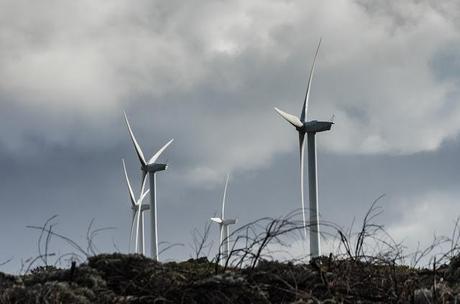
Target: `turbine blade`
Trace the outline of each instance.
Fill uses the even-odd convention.
[[[172,139],[167,143],[154,155],[152,157],[149,161],[148,164],[152,164],[156,162],[156,161],[164,150],[175,140],[173,139]]]
[[[287,113],[275,107],[275,111],[286,120],[295,127],[299,127],[299,128],[303,126],[303,123],[295,116]]]
[[[226,181],[224,189],[222,204],[221,220],[222,219],[226,218],[225,217],[225,208],[226,196],[228,184],[229,178],[229,174],[227,174]]]
[[[142,204],[143,201],[147,195],[150,191],[150,189],[147,189],[141,196],[138,202],[138,204]]]
[[[142,213],[141,207],[143,206],[140,204],[138,205],[137,214],[136,232],[136,240],[135,244],[136,248],[136,252],[139,253],[139,235],[141,227],[140,226],[140,217]]]
[[[131,224],[129,240],[129,246],[131,249],[132,239],[132,238],[134,226],[136,212],[137,211],[133,210],[131,218]],[[136,251],[136,248],[135,249]]]
[[[129,197],[130,195],[131,202],[133,206],[136,205],[136,202],[132,188],[130,184],[129,178],[127,172],[125,162],[123,158],[122,161],[125,177],[129,192]]]
[[[220,218],[210,218],[210,220],[215,222],[219,224],[220,224],[224,221]]]
[[[146,184],[146,179],[147,181],[146,177],[147,173],[146,171],[142,171],[141,187],[141,194],[144,193],[145,188]]]
[[[145,186],[146,184],[146,180],[147,172],[143,170],[142,169],[141,185],[142,185],[141,188],[141,194],[144,193]]]
[[[133,143],[137,154],[142,166],[145,166],[146,164],[145,158],[143,153],[135,137],[128,120],[126,113],[124,111],[124,115],[125,121],[129,131],[131,139]]]
[[[308,105],[309,95],[310,97],[311,84],[315,68],[315,66],[316,60],[321,43],[322,39],[320,38],[316,51],[311,69],[310,73],[306,92],[303,106],[300,118],[301,122],[306,122],[307,118]]]
[[[305,212],[304,193],[304,160],[305,140],[305,133],[301,132],[299,132],[299,139],[300,159],[300,177],[301,197],[301,203],[303,220],[305,236],[305,238],[307,237],[306,220]]]

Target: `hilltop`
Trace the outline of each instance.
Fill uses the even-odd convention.
[[[341,259],[331,256],[318,258],[306,264],[285,263],[261,260],[255,267],[231,268],[225,269],[203,258],[179,262],[160,263],[140,255],[115,253],[98,255],[88,258],[87,262],[65,269],[61,269],[51,266],[39,266],[26,275],[16,276],[0,273],[0,303],[253,303],[455,303],[460,297],[460,257],[454,257],[448,265],[442,265],[432,270],[399,266],[382,260],[362,261],[347,259]]]

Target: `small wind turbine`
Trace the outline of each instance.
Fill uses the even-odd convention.
[[[300,118],[282,111],[275,107],[275,110],[292,125],[295,127],[299,134],[300,160],[300,173],[301,199],[303,220],[305,231],[305,237],[307,236],[307,232],[305,212],[304,195],[304,163],[305,133],[307,133],[308,149],[308,163],[310,222],[310,253],[312,258],[321,255],[318,204],[317,168],[317,161],[315,137],[316,133],[330,130],[333,122],[327,121],[307,120],[308,101],[310,94],[311,84],[315,67],[315,63],[321,42],[320,38],[311,69],[308,82],[306,93]]]
[[[167,169],[167,164],[161,163],[156,163],[156,162],[163,151],[172,143],[174,139],[172,139],[167,143],[155,154],[151,157],[149,161],[146,160],[142,151],[133,133],[127,117],[125,112],[124,114],[124,118],[130,134],[131,139],[135,148],[137,155],[141,164],[142,176],[142,185],[144,184],[145,180],[147,174],[149,174],[150,188],[150,200],[151,234],[151,256],[153,260],[158,260],[158,243],[157,220],[156,188],[155,174],[160,171],[163,171]]]
[[[131,245],[131,243],[136,215],[137,215],[136,231],[135,236],[135,252],[140,253],[145,255],[144,234],[144,211],[149,210],[150,206],[147,204],[143,204],[143,200],[150,190],[144,191],[145,184],[142,185],[141,189],[141,193],[138,199],[135,198],[128,176],[124,159],[122,161],[125,177],[126,182],[128,189],[131,202],[132,216],[131,223],[130,236],[129,240]]]
[[[219,224],[220,232],[220,248],[222,248],[222,254],[221,252],[222,260],[225,262],[228,256],[230,250],[229,235],[229,225],[235,224],[237,221],[237,219],[225,219],[225,208],[226,196],[229,178],[229,174],[227,176],[223,196],[221,218],[211,218],[211,220]]]

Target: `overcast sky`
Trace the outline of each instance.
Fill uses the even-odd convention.
[[[176,139],[162,158],[169,163],[168,171],[158,174],[159,241],[186,244],[168,251],[163,258],[184,259],[190,256],[190,230],[203,225],[219,208],[226,172],[231,173],[227,212],[242,223],[264,216],[280,216],[300,207],[298,172],[298,144],[296,131],[273,111],[274,105],[295,115],[300,113],[309,70],[318,41],[323,37],[310,99],[309,119],[327,120],[335,114],[333,130],[318,135],[319,194],[321,218],[345,226],[362,217],[373,200],[382,194],[387,194],[380,202],[385,211],[378,219],[397,241],[405,241],[411,249],[418,241],[428,242],[434,234],[449,234],[460,211],[458,198],[460,175],[460,3],[456,1],[415,0],[399,1],[324,0],[318,1],[136,1],[0,0],[0,242],[0,260],[14,259],[0,270],[15,272],[23,259],[37,254],[37,233],[25,225],[41,225],[50,215],[59,214],[55,230],[83,244],[88,224],[93,217],[97,227],[114,226],[115,230],[102,233],[96,239],[100,251],[114,252],[113,242],[122,252],[128,249],[130,205],[122,173],[121,158],[125,158],[131,178],[138,190],[139,165],[122,118],[123,109],[127,112],[136,135],[148,158],[171,138]],[[65,251],[56,240],[55,253]],[[213,227],[213,237],[218,238],[217,227]]]

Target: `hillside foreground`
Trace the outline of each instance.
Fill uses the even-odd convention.
[[[434,270],[413,268],[380,262],[376,260],[366,262],[347,259],[339,259],[332,256],[315,259],[308,264],[283,263],[274,261],[260,261],[257,266],[238,269],[225,269],[204,258],[178,262],[160,263],[140,255],[112,254],[103,254],[91,257],[83,264],[65,269],[61,269],[51,266],[36,268],[26,275],[17,276],[0,273],[0,303],[456,303],[460,298],[460,257],[453,257],[448,265],[441,265]]]

